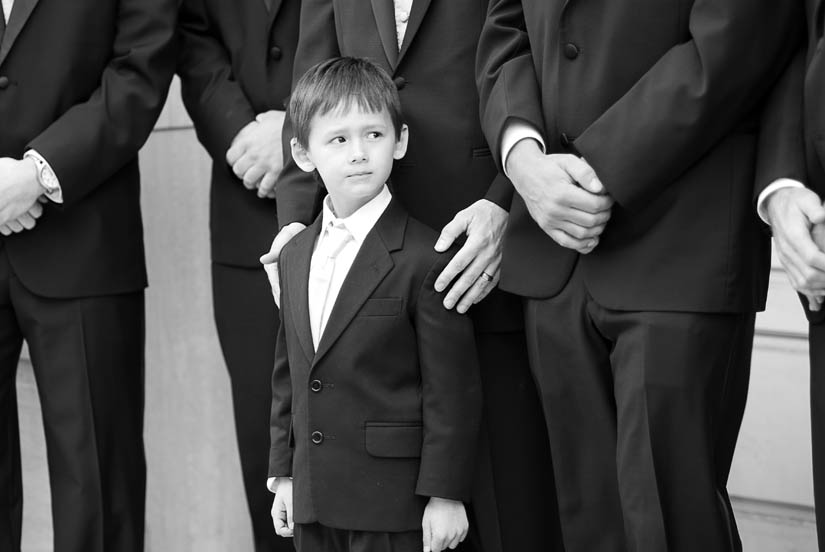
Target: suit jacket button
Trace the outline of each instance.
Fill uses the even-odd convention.
[[[576,59],[579,55],[580,51],[579,47],[573,43],[568,43],[564,45],[563,51],[566,58],[572,60]]]
[[[399,76],[395,78],[394,77],[393,81],[397,89],[398,90],[402,90],[406,85],[406,80],[403,76]]]
[[[0,90],[6,89],[9,85],[10,81],[8,77],[4,76],[0,76]]]
[[[273,46],[270,50],[270,56],[273,60],[277,60],[281,59],[282,55],[282,51],[280,47],[276,46]]]
[[[321,391],[323,386],[321,381],[317,379],[314,379],[310,384],[310,390],[313,392],[317,393]]]
[[[324,436],[322,432],[318,431],[314,431],[311,435],[311,440],[315,445],[319,445],[323,442],[324,438]]]

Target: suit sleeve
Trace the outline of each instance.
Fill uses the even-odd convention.
[[[672,48],[655,63],[630,90],[588,127],[574,142],[576,148],[594,169],[609,192],[619,204],[631,211],[645,206],[721,139],[731,132],[742,119],[758,106],[785,66],[795,49],[788,37],[800,32],[801,2],[768,0],[695,0],[689,18],[690,39]]]
[[[481,411],[481,384],[472,324],[469,317],[444,308],[442,295],[434,290],[435,280],[451,256],[444,254],[428,274],[418,294],[415,317],[421,371],[424,436],[416,495],[469,501],[476,453]]]
[[[754,203],[765,188],[778,179],[786,178],[802,182],[806,182],[806,167],[803,124],[803,94],[805,62],[804,48],[800,48],[771,93],[765,105],[761,123],[754,196]]]
[[[488,10],[488,14],[480,35],[476,63],[476,76],[479,93],[481,124],[499,170],[503,172],[501,153],[502,133],[509,119],[519,119],[531,125],[544,135],[544,124],[541,103],[541,96],[533,63],[533,59],[520,0],[491,0]]]
[[[291,444],[292,421],[291,417],[292,403],[292,391],[285,332],[284,315],[288,308],[289,295],[284,281],[286,255],[281,260],[281,268],[279,275],[282,294],[282,307],[279,311],[279,326],[276,339],[275,360],[272,376],[272,396],[270,422],[270,449],[268,477],[292,476],[292,466],[293,448]]]
[[[210,17],[204,0],[183,0],[180,8],[178,29],[180,44],[177,70],[181,78],[183,101],[195,127],[199,139],[214,160],[224,159],[233,139],[242,128],[255,119],[256,114],[240,84],[234,76],[229,54],[221,40],[219,27]]]
[[[320,200],[324,194],[323,187],[313,174],[303,172],[294,162],[290,149],[290,142],[293,136],[292,122],[287,118],[284,123],[282,136],[284,148],[284,166],[276,185],[276,199],[279,225],[282,227],[292,222],[300,222],[307,225],[311,223],[320,210]],[[303,0],[301,7],[299,38],[293,68],[293,86],[307,70],[317,63],[340,55],[335,23],[333,2],[326,0]]]
[[[85,102],[72,106],[28,145],[46,159],[58,177],[63,193],[64,207],[68,207],[85,196],[135,157],[149,135],[164,104],[175,66],[175,27],[177,11],[177,0],[120,0],[110,60],[102,72],[99,86]]]

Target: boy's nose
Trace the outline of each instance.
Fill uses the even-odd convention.
[[[352,148],[350,152],[350,159],[351,163],[357,163],[365,161],[367,159],[366,150],[360,142],[356,141],[352,143]]]

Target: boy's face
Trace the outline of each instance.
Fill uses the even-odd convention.
[[[401,159],[406,152],[408,131],[405,124],[397,141],[392,121],[386,109],[376,113],[361,110],[357,105],[343,105],[323,115],[316,115],[311,122],[307,147],[304,148],[293,139],[292,144],[292,154],[299,167],[306,172],[318,171],[331,198],[337,217],[346,217],[375,197],[381,190],[390,175],[394,159]]]

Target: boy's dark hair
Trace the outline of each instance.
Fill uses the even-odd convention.
[[[388,111],[394,127],[396,139],[399,139],[403,122],[400,105],[400,100],[394,83],[383,69],[367,59],[352,57],[336,57],[319,63],[310,68],[298,81],[292,92],[287,111],[287,115],[293,126],[294,135],[300,145],[307,147],[311,121],[314,116],[326,114],[342,105],[356,106],[365,111],[372,112]]]

